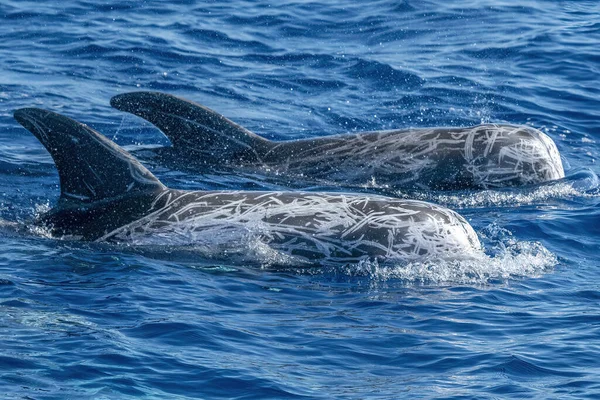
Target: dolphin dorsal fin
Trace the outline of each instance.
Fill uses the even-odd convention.
[[[59,206],[76,206],[120,197],[129,194],[157,193],[167,189],[156,177],[127,152],[88,126],[60,114],[37,108],[26,108],[15,111],[14,116],[17,121],[36,136],[52,156],[59,173],[61,192]]]
[[[264,153],[270,149],[274,144],[244,128],[211,109],[187,100],[168,94],[156,92],[133,92],[114,96],[110,102],[112,107],[134,114],[147,120],[159,128],[170,140],[174,148],[179,152],[196,154],[204,160],[215,162],[250,161],[259,161]]]

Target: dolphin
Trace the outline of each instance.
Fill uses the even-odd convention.
[[[206,107],[169,94],[154,92],[133,92],[114,96],[110,102],[114,108],[134,114],[147,120],[159,128],[171,140],[172,148],[159,149],[159,162],[175,161],[179,167],[202,173],[208,165],[229,165],[244,171],[288,178],[290,183],[309,180],[326,186],[331,183],[340,184],[344,187],[376,187],[394,190],[444,190],[483,189],[536,184],[565,177],[558,149],[550,137],[532,127],[501,124],[489,124],[459,128],[425,128],[354,133],[287,141],[271,141],[255,134]]]
[[[60,114],[37,108],[24,108],[14,112],[15,119],[35,136],[53,157],[60,180],[60,196],[56,206],[34,222],[53,237],[91,242],[124,244],[135,248],[148,245],[185,246],[189,249],[210,235],[226,235],[236,229],[254,237],[259,243],[301,265],[352,263],[367,259],[388,262],[422,260],[427,257],[458,258],[482,250],[477,235],[467,221],[454,211],[427,202],[397,199],[374,195],[337,193],[222,191],[186,191],[168,188],[129,153],[90,127]]]

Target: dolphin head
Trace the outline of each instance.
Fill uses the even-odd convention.
[[[474,127],[465,141],[464,156],[474,181],[482,187],[496,187],[518,185],[536,184],[563,178],[565,174],[559,152],[555,143],[548,135],[534,128],[526,126],[488,124]]]

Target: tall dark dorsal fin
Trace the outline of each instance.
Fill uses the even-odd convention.
[[[33,108],[25,108],[15,111],[14,116],[19,123],[32,132],[50,153],[58,170],[61,186],[61,195],[58,206],[76,206],[116,198],[121,196],[159,192],[166,189],[158,179],[127,152],[97,132],[85,125],[62,115],[41,109]]]
[[[196,153],[200,157],[214,161],[228,162],[250,160],[255,161],[260,160],[262,155],[272,147],[273,143],[255,134],[208,108],[190,101],[168,94],[156,92],[133,92],[114,96],[110,102],[114,108],[134,114],[147,120],[159,128],[170,140],[177,151]]]

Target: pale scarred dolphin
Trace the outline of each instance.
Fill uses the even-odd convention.
[[[291,184],[296,179],[323,184],[336,183],[345,187],[362,187],[374,183],[379,187],[390,189],[420,189],[451,190],[477,188],[481,189],[536,184],[565,177],[558,149],[550,137],[532,127],[500,124],[489,124],[459,128],[425,128],[355,133],[287,141],[270,141],[251,132],[212,110],[190,101],[167,94],[155,92],[134,92],[115,96],[111,100],[111,106],[144,118],[159,128],[171,140],[172,148],[160,149],[160,156],[171,161],[175,160],[179,167],[203,173],[208,164],[233,166],[242,171],[287,177]]]
[[[300,263],[346,263],[369,259],[388,261],[419,260],[429,257],[459,257],[479,251],[480,243],[469,223],[454,211],[426,202],[396,199],[372,195],[328,193],[215,191],[184,191],[166,188],[156,177],[125,150],[87,126],[62,115],[37,108],[24,108],[13,113],[16,120],[35,135],[54,158],[60,180],[61,193],[57,206],[37,219],[37,224],[47,229],[51,236],[97,242],[122,243],[135,246],[153,245],[192,246],[204,237],[217,234],[226,235],[233,227],[254,236],[259,242]]]

